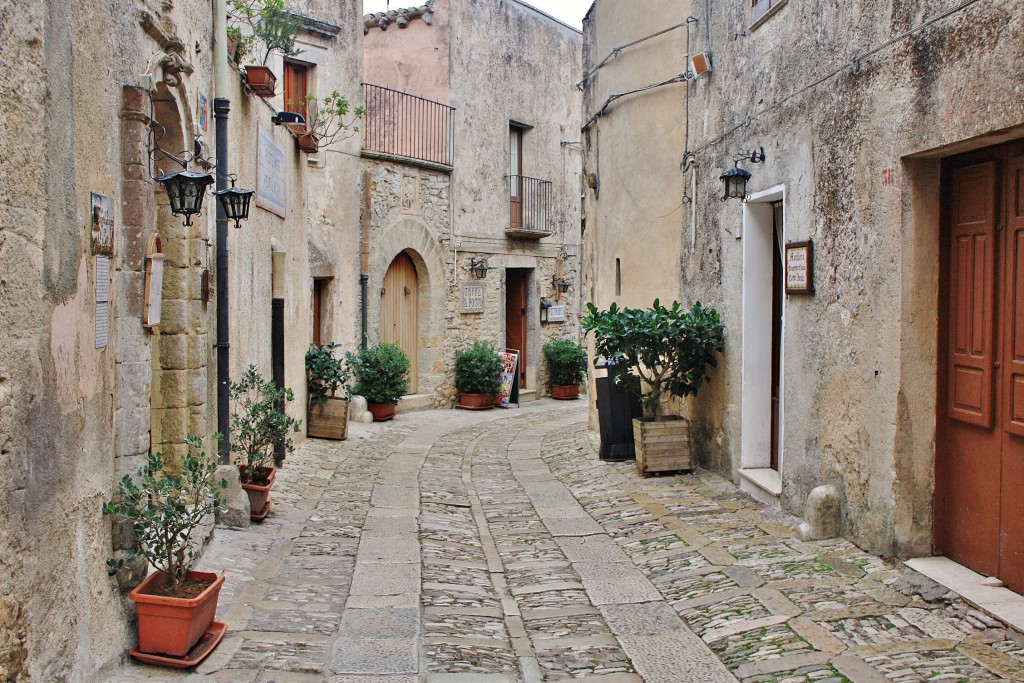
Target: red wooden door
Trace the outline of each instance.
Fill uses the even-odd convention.
[[[1011,157],[1009,147],[970,157],[950,169],[945,224],[940,339],[941,348],[936,461],[936,550],[979,572],[998,577],[1017,591],[1024,589],[1024,445],[1024,279],[1024,157]]]
[[[528,336],[527,311],[529,270],[509,269],[506,275],[506,347],[519,350],[519,380],[521,389],[526,388],[526,369]]]

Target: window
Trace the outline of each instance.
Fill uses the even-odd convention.
[[[306,97],[310,92],[310,67],[301,63],[289,61],[284,62],[284,110],[298,113],[308,121],[307,101]]]
[[[772,10],[783,5],[787,0],[750,0],[751,8],[751,23],[755,24],[767,15]]]

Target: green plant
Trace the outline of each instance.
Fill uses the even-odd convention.
[[[256,39],[254,35],[245,35],[239,26],[232,25],[227,27],[226,31],[229,39],[229,48],[231,48],[233,43],[233,49],[229,49],[228,59],[236,64],[240,64],[252,51],[254,47]]]
[[[243,478],[248,484],[260,475],[256,468],[268,468],[273,459],[273,451],[276,446],[283,446],[288,453],[294,449],[289,434],[299,431],[301,422],[285,413],[286,404],[293,400],[293,392],[287,388],[280,388],[271,380],[264,380],[254,365],[249,365],[238,383],[231,383],[230,390],[232,405],[230,450],[243,455],[248,466]]]
[[[542,349],[546,360],[550,384],[554,386],[571,386],[580,384],[586,376],[586,350],[578,343],[569,339],[556,339],[546,343]]]
[[[346,398],[347,385],[349,380],[349,373],[345,357],[336,357],[333,352],[341,346],[335,342],[329,342],[323,345],[311,344],[305,356],[305,365],[308,383],[308,391],[310,399],[320,405],[324,405],[329,397],[335,397],[339,388],[342,389],[342,398]]]
[[[161,453],[152,453],[138,471],[138,483],[128,474],[119,481],[114,499],[103,504],[103,513],[130,524],[135,535],[137,547],[129,550],[129,554],[141,554],[147,562],[168,576],[168,589],[171,594],[180,594],[187,575],[199,557],[199,551],[192,542],[192,535],[205,519],[225,509],[218,490],[228,486],[225,480],[215,481],[216,460],[207,456],[201,438],[190,434],[186,439],[189,447],[178,474],[163,474],[164,459]],[[106,564],[111,577],[125,564],[123,560],[109,559]],[[212,438],[219,439],[222,435],[214,434]]]
[[[496,394],[500,387],[501,360],[492,342],[478,340],[468,348],[457,351],[455,355],[455,382],[456,388],[460,393],[485,394]]]
[[[306,95],[307,121],[304,128],[300,128],[297,132],[310,135],[317,141],[318,147],[322,148],[349,138],[360,129],[353,124],[365,115],[365,107],[359,106],[353,110],[349,101],[336,90],[320,100],[311,94]]]
[[[284,0],[228,0],[229,18],[236,23],[237,35],[242,36],[241,24],[248,27],[250,41],[246,46],[246,53],[253,52],[261,65],[265,65],[271,53],[277,51],[285,57],[296,56],[301,50],[295,46],[295,38],[303,27],[302,17],[288,10]]]
[[[408,377],[410,366],[408,358],[402,349],[397,344],[387,343],[380,343],[374,346],[360,350],[358,354],[346,353],[349,364],[357,379],[356,384],[350,388],[350,393],[362,396],[369,402],[380,404],[396,403],[409,389]]]
[[[687,312],[676,302],[666,309],[656,298],[650,309],[619,308],[614,302],[607,311],[600,311],[591,303],[586,304],[588,313],[581,322],[585,331],[594,333],[596,356],[616,361],[624,371],[615,374],[616,384],[641,396],[646,416],[662,419],[662,405],[669,395],[680,397],[695,395],[707,377],[707,368],[717,366],[715,355],[723,350],[724,327],[716,309],[703,307],[699,301]],[[631,374],[640,378],[640,384],[628,380]]]

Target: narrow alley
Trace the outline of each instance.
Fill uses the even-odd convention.
[[[199,568],[228,572],[217,615],[229,631],[214,653],[192,674],[125,662],[103,680],[114,683],[154,680],[367,683],[503,683],[574,679],[605,683],[727,681],[797,683],[1024,680],[1024,639],[900,562],[883,561],[842,540],[804,543],[793,534],[797,520],[755,502],[721,477],[707,472],[641,479],[630,462],[606,463],[596,458],[596,434],[586,429],[586,404],[567,405],[544,399],[514,409],[483,414],[443,409],[403,414],[390,424],[352,424],[347,442],[308,441],[288,458],[275,490],[276,507],[264,523],[242,531],[218,529]]]

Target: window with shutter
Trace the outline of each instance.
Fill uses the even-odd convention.
[[[784,4],[787,0],[749,0],[751,5],[751,24],[755,23],[765,16],[771,10]]]
[[[308,120],[307,103],[306,97],[310,92],[309,73],[310,69],[307,65],[290,61],[284,61],[284,90],[285,110],[298,113]]]

